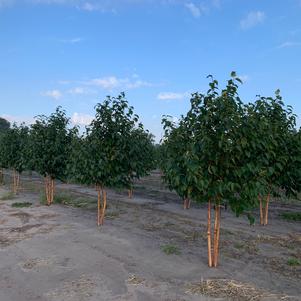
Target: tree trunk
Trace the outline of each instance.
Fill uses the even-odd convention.
[[[220,229],[220,204],[217,204],[215,210],[216,227],[215,231],[215,235],[214,242],[215,240],[214,251],[214,267],[217,267],[218,263],[219,249]]]
[[[97,214],[97,225],[100,226],[101,210],[101,195],[100,186],[98,185],[96,185],[97,195],[98,195],[97,206],[98,211]]]
[[[207,222],[207,232],[208,250],[208,266],[211,267],[212,267],[212,258],[211,241],[211,202],[209,199],[208,204]]]
[[[103,225],[104,221],[106,207],[107,201],[107,195],[106,190],[102,189],[103,201],[101,213],[101,217],[100,224]]]
[[[45,185],[46,199],[47,205],[50,206],[52,202],[52,185],[50,176],[46,175],[44,179],[45,179]]]
[[[263,218],[263,208],[262,199],[260,195],[259,197],[260,211],[260,224],[263,225],[264,225]]]
[[[0,185],[3,185],[4,180],[3,182],[4,178],[3,168],[0,168]]]
[[[268,193],[266,200],[264,216],[264,225],[267,225],[268,223],[268,212],[270,197],[270,193]]]
[[[218,260],[219,246],[219,241],[220,223],[220,205],[218,202],[216,205],[215,203],[214,226],[214,231],[213,250],[213,266],[216,267],[217,267]]]
[[[131,188],[129,189],[128,190],[128,197],[131,199],[133,196],[133,189]]]
[[[52,204],[54,200],[55,186],[54,180],[52,177],[50,181],[51,183],[51,202]]]

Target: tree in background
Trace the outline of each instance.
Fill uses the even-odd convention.
[[[129,160],[127,160],[129,166],[128,166],[130,182],[130,186],[128,188],[129,197],[132,198],[133,194],[133,181],[149,174],[149,172],[155,168],[155,149],[153,135],[148,132],[144,130],[143,125],[140,123],[137,128],[133,128],[130,134],[130,138],[127,142],[127,152],[129,156]]]
[[[3,169],[6,168],[7,168],[7,162],[5,162],[3,151],[3,146],[5,145],[5,141],[3,137],[3,135],[10,127],[10,123],[5,119],[0,117],[0,185],[2,185],[4,180],[4,176]]]
[[[6,167],[12,169],[13,173],[13,182],[12,189],[13,193],[17,194],[19,190],[20,182],[20,174],[24,171],[27,166],[28,159],[27,154],[28,134],[29,130],[28,127],[22,124],[18,127],[15,123],[13,126],[7,130],[2,134],[2,147],[1,155],[2,159],[5,163]]]
[[[95,117],[90,126],[86,128],[86,132],[81,138],[74,141],[71,166],[69,168],[75,179],[81,183],[89,185],[95,185],[98,195],[97,207],[98,211],[97,224],[102,225],[104,221],[107,199],[106,189],[110,187],[123,188],[127,188],[131,187],[132,175],[133,171],[137,175],[143,174],[146,169],[140,169],[139,165],[135,165],[135,170],[133,170],[133,166],[131,161],[133,157],[132,154],[137,151],[131,149],[137,147],[133,142],[134,130],[142,131],[142,127],[138,123],[138,116],[134,114],[133,107],[129,106],[124,93],[122,93],[117,97],[108,97],[103,103],[99,103],[95,106],[96,112]]]
[[[4,132],[10,128],[10,122],[5,119],[0,117],[0,132]]]
[[[293,160],[292,153],[291,144],[294,140],[290,138],[294,136],[296,121],[296,116],[294,115],[290,106],[285,106],[280,95],[280,91],[277,90],[274,98],[270,97],[260,97],[255,101],[254,105],[249,105],[248,120],[248,133],[245,133],[246,143],[247,148],[246,153],[248,156],[245,162],[245,166],[251,166],[253,171],[253,177],[257,178],[257,185],[260,186],[258,195],[260,212],[260,225],[268,225],[268,211],[271,194],[282,186],[283,179],[285,175],[289,176],[288,171],[288,163]],[[293,185],[293,181],[290,183],[286,181],[286,190],[291,192],[290,185]]]
[[[42,115],[38,116],[35,123],[31,126],[30,137],[30,150],[31,164],[35,171],[41,174],[45,179],[45,188],[47,205],[49,205],[53,202],[55,186],[54,179],[64,180],[66,176],[66,170],[67,164],[71,150],[71,144],[75,129],[68,129],[69,123],[69,118],[66,117],[66,113],[59,107],[49,117]]]
[[[192,150],[193,147],[192,140],[191,116],[181,117],[181,118],[178,124],[174,122],[170,116],[164,116],[162,121],[165,133],[161,148],[162,156],[160,166],[163,173],[163,180],[168,186],[170,190],[175,190],[180,197],[184,200],[184,209],[190,209],[190,200],[193,188],[194,188],[198,170]]]

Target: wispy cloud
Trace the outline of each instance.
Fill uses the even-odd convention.
[[[181,93],[171,92],[160,92],[157,96],[158,99],[163,100],[180,100],[185,98],[189,96],[191,94],[188,92]]]
[[[244,30],[246,30],[256,26],[263,23],[265,21],[266,17],[265,13],[262,11],[252,11],[248,13],[248,14],[245,18],[240,21],[240,27]]]
[[[190,12],[193,16],[193,17],[198,18],[204,13],[207,11],[207,8],[202,4],[197,5],[192,2],[188,2],[190,3],[185,3],[185,6]]]
[[[61,40],[61,42],[69,44],[74,44],[79,43],[83,41],[83,38],[78,37],[74,37],[76,38],[66,39]]]
[[[19,116],[6,114],[2,114],[0,117],[1,117],[7,120],[11,123],[15,123],[20,124],[24,122],[25,124],[29,125],[34,123],[35,121],[36,120],[32,117],[26,116]]]
[[[96,94],[97,92],[97,91],[90,89],[88,89],[84,87],[75,87],[70,89],[66,92],[69,94],[74,95],[81,95]]]
[[[52,98],[56,100],[60,99],[62,96],[62,94],[60,90],[47,90],[49,91],[42,92],[41,95],[44,96]]]
[[[78,113],[76,112],[72,114],[71,120],[73,124],[82,126],[89,125],[93,119],[93,116],[92,116],[88,114]]]
[[[277,48],[288,48],[292,47],[301,46],[301,42],[299,42],[287,41],[277,46]]]
[[[85,82],[86,85],[90,85],[101,88],[105,90],[113,90],[118,88],[121,89],[132,89],[144,87],[149,87],[154,86],[154,84],[150,82],[142,80],[136,77],[130,78],[129,77],[123,78],[119,78],[115,76],[106,76],[108,77],[95,78]]]

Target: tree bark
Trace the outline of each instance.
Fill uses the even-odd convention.
[[[106,207],[107,201],[107,195],[106,190],[102,189],[103,201],[101,213],[101,217],[100,224],[103,225],[104,221]]]
[[[128,189],[128,197],[131,199],[133,196],[133,189],[131,188],[132,189]]]
[[[270,193],[268,193],[266,200],[265,208],[265,212],[263,213],[265,213],[264,218],[264,225],[267,225],[268,223],[268,212],[270,197]]]
[[[97,226],[101,225],[100,224],[101,207],[101,197],[100,186],[98,185],[96,185],[97,195]]]
[[[214,267],[217,267],[218,263],[219,249],[220,229],[220,204],[217,204],[216,207],[215,212],[216,226],[215,233],[216,237],[215,238],[214,255]]]
[[[3,185],[4,180],[3,182],[4,177],[3,168],[0,168],[0,185]]]
[[[259,196],[259,200],[260,210],[260,224],[263,225],[264,224],[263,221],[263,207],[262,200],[261,196]]]
[[[212,267],[212,258],[211,241],[211,202],[209,199],[208,204],[207,222],[207,232],[208,250],[208,266],[211,267]]]

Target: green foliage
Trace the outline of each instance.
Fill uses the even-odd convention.
[[[12,192],[8,192],[4,194],[0,197],[0,200],[11,200],[15,198],[15,194]]]
[[[301,260],[296,258],[290,258],[287,260],[287,264],[291,266],[300,266],[301,264]]]
[[[73,202],[74,197],[71,195],[67,193],[58,193],[54,196],[53,203],[57,204],[61,204],[68,205]],[[45,194],[41,194],[40,197],[40,203],[46,206],[47,202]]]
[[[14,169],[20,173],[27,167],[28,157],[28,137],[29,129],[23,123],[18,127],[15,123],[11,128],[7,130],[1,135],[0,144],[0,154],[1,158],[2,166],[7,168]]]
[[[14,202],[16,203],[12,203],[11,206],[11,207],[20,208],[29,207],[33,204],[29,202]]]
[[[10,122],[5,119],[0,117],[0,132],[4,132],[10,128]]]
[[[181,253],[178,247],[174,245],[170,244],[165,245],[161,246],[162,251],[166,254],[169,255],[175,254],[176,255],[180,255]]]
[[[68,129],[69,122],[69,118],[66,117],[66,113],[59,106],[54,114],[53,112],[49,117],[43,116],[45,115],[38,116],[36,122],[31,126],[30,139],[30,152],[31,164],[34,170],[41,174],[43,176],[49,176],[53,179],[57,179],[64,180],[66,176],[66,168],[71,150],[71,142],[76,131],[76,129]]]
[[[138,116],[134,114],[133,107],[129,106],[124,94],[122,93],[117,97],[112,97],[108,96],[104,102],[96,105],[96,112],[95,117],[90,126],[86,128],[86,133],[81,137],[74,137],[72,145],[73,147],[69,168],[69,172],[73,178],[82,183],[90,185],[96,184],[105,187],[123,187],[130,188],[133,177],[139,177],[147,173],[152,165],[151,151],[152,149],[152,137],[144,130],[142,125],[138,123]]]
[[[238,215],[246,212],[250,222],[254,222],[254,217],[250,213],[252,209],[258,205],[258,195],[265,195],[271,191],[273,187],[283,187],[288,193],[300,191],[300,135],[295,129],[295,117],[290,106],[285,107],[278,90],[275,97],[259,97],[254,104],[244,104],[238,94],[238,85],[241,81],[233,71],[224,90],[219,91],[217,81],[210,76],[209,89],[206,94],[196,93],[192,94],[190,111],[175,124],[167,115],[163,119],[165,133],[162,146],[163,159],[161,165],[164,174],[163,178],[170,188],[175,190],[182,197],[188,197],[200,202],[205,202],[209,200],[219,203],[223,200],[229,202],[232,210]]]
[[[301,212],[285,212],[281,214],[281,217],[286,220],[291,221],[301,221]]]

